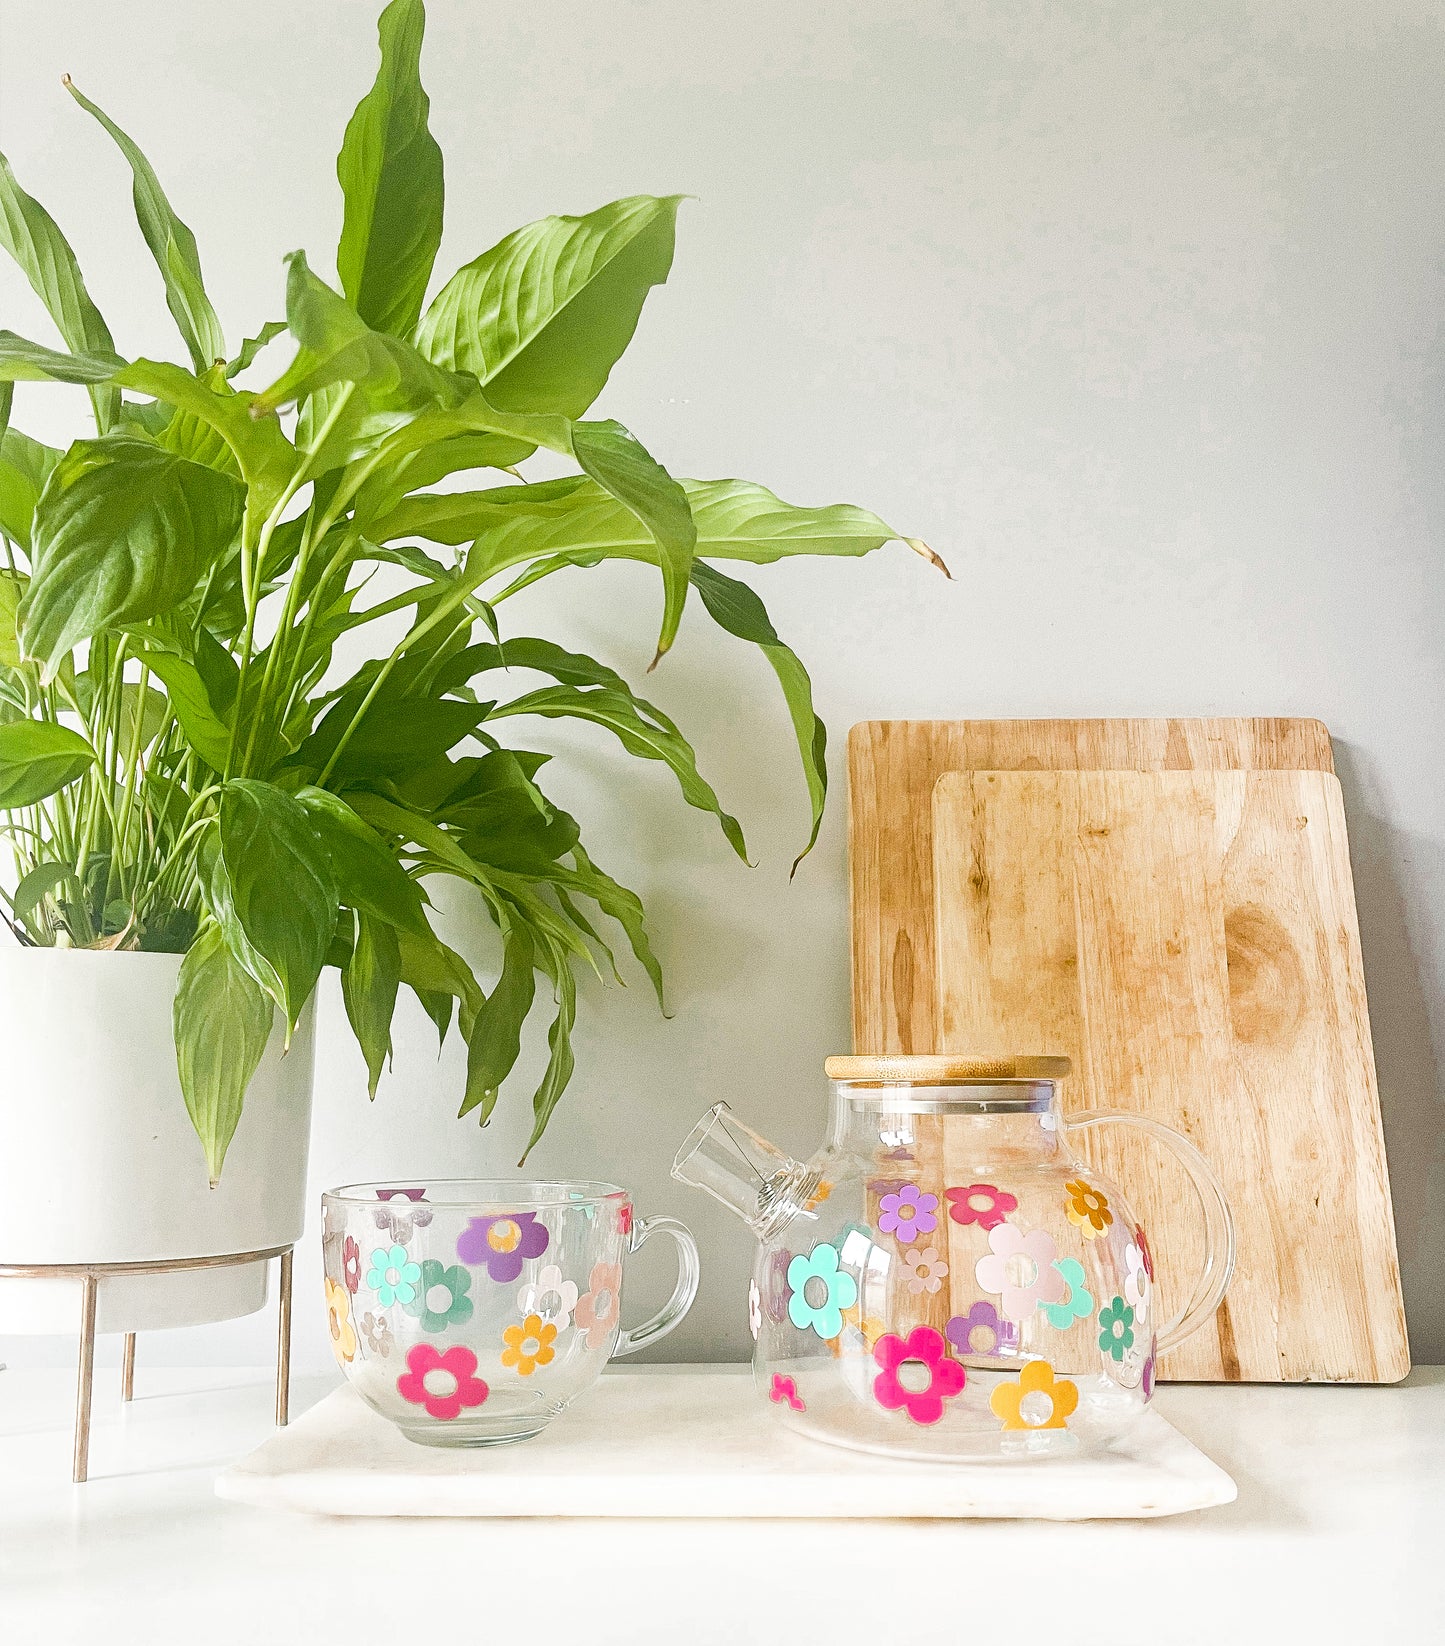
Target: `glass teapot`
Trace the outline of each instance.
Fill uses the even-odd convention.
[[[757,1386],[786,1423],[811,1437],[869,1451],[948,1459],[1068,1454],[1105,1445],[1142,1411],[1153,1394],[1155,1360],[1198,1328],[1218,1308],[1234,1266],[1234,1230],[1228,1203],[1213,1170],[1190,1142],[1159,1122],[1133,1114],[1092,1112],[1064,1118],[1057,1097],[1069,1060],[1055,1057],[980,1059],[941,1054],[832,1057],[824,1065],[834,1087],[825,1146],[805,1164],[790,1159],[717,1103],[694,1128],[673,1162],[674,1178],[711,1194],[745,1220],[760,1242],[748,1303]],[[1108,1124],[1140,1127],[1176,1152],[1198,1194],[1205,1231],[1203,1267],[1186,1307],[1169,1322],[1156,1318],[1153,1256],[1122,1191],[1071,1152],[1073,1134]]]

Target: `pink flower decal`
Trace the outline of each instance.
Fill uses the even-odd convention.
[[[1068,1280],[1053,1264],[1058,1254],[1053,1238],[1044,1230],[1022,1231],[1009,1223],[1000,1223],[989,1232],[990,1254],[978,1260],[975,1269],[976,1279],[984,1291],[1000,1296],[1002,1313],[1013,1321],[1025,1321],[1040,1305],[1062,1302],[1069,1290]]]
[[[798,1394],[794,1377],[774,1373],[768,1398],[775,1403],[786,1403],[793,1411],[802,1412],[806,1410],[805,1404]]]
[[[361,1278],[360,1249],[353,1236],[347,1235],[343,1243],[343,1270],[346,1287],[349,1293],[354,1296],[359,1289]]]
[[[917,1236],[931,1233],[937,1228],[937,1220],[934,1214],[938,1206],[938,1196],[923,1192],[916,1184],[906,1183],[896,1193],[886,1194],[881,1198],[878,1226],[881,1231],[894,1235],[901,1242],[910,1242]]]
[[[573,1317],[575,1328],[584,1331],[587,1349],[604,1349],[619,1319],[622,1268],[620,1264],[598,1263],[592,1268],[589,1278],[589,1290],[577,1303]]]
[[[1155,1270],[1151,1252],[1146,1234],[1142,1227],[1137,1227],[1135,1233],[1135,1242],[1142,1257],[1145,1272],[1151,1283],[1155,1278]]]
[[[1001,1318],[994,1306],[985,1300],[978,1300],[966,1315],[952,1317],[947,1323],[944,1332],[957,1353],[991,1356],[1016,1347],[1018,1339],[1017,1326]],[[981,1336],[986,1336],[986,1341],[978,1341]]]
[[[943,1414],[945,1400],[961,1393],[966,1381],[965,1367],[948,1356],[944,1337],[931,1327],[918,1326],[904,1340],[892,1333],[884,1334],[874,1347],[873,1356],[880,1370],[874,1381],[874,1394],[879,1404],[889,1410],[904,1409],[912,1421],[926,1425],[938,1422]],[[922,1366],[929,1376],[927,1386],[917,1390],[906,1388],[898,1374],[906,1366]]]
[[[477,1358],[470,1349],[458,1345],[441,1352],[434,1345],[423,1343],[414,1346],[407,1354],[407,1371],[398,1377],[395,1387],[406,1401],[424,1406],[429,1416],[442,1421],[456,1419],[464,1408],[480,1406],[489,1397],[489,1385],[476,1376]]]
[[[961,1225],[976,1224],[986,1232],[1004,1221],[1007,1214],[1016,1210],[1018,1203],[1015,1196],[989,1183],[975,1183],[964,1187],[946,1188],[944,1197],[950,1202],[949,1215],[954,1222]]]
[[[949,1273],[949,1265],[942,1260],[936,1247],[930,1246],[922,1250],[911,1248],[904,1254],[904,1266],[908,1273],[907,1289],[912,1295],[935,1294],[941,1290],[942,1282]]]
[[[623,1201],[618,1210],[618,1224],[620,1232],[624,1237],[629,1236],[633,1226],[633,1208],[631,1202]]]
[[[548,1228],[539,1222],[535,1213],[510,1213],[486,1218],[470,1218],[457,1243],[457,1255],[465,1264],[485,1266],[491,1279],[500,1283],[510,1283],[520,1275],[524,1260],[540,1256],[549,1244]]]

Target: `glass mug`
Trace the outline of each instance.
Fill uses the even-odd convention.
[[[482,1446],[531,1438],[538,1433],[597,1379],[610,1358],[634,1352],[662,1338],[680,1322],[693,1302],[700,1277],[697,1247],[685,1224],[668,1217],[635,1220],[629,1193],[615,1185],[593,1182],[451,1181],[421,1186],[385,1183],[345,1187],[323,1194],[323,1243],[328,1326],[337,1362],[360,1398],[417,1443],[440,1446]],[[680,1272],[671,1297],[651,1319],[633,1330],[620,1326],[624,1259],[659,1232],[677,1242]]]

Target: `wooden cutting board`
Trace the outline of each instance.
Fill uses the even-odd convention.
[[[939,776],[954,770],[1112,769],[1141,771],[1258,769],[1334,771],[1329,735],[1318,719],[1196,718],[865,722],[853,727],[849,742],[854,1044],[859,1051],[929,1051],[944,1046],[936,958],[932,793]],[[1399,1376],[1405,1365],[1402,1330],[1397,1330],[1373,1372],[1363,1362],[1341,1375],[1361,1378]],[[1222,1321],[1221,1369],[1238,1364],[1237,1347],[1229,1350],[1234,1315],[1245,1293],[1236,1288]],[[1190,1369],[1204,1356],[1192,1345],[1163,1368],[1174,1377],[1211,1375]],[[1231,1375],[1274,1380],[1282,1376],[1277,1364],[1272,1369],[1240,1368]],[[1185,1267],[1197,1250],[1191,1233],[1189,1246],[1176,1253],[1175,1267]],[[1065,1088],[1065,1105],[1074,1106],[1078,1095]],[[940,1137],[935,1168],[945,1168]],[[1290,1376],[1325,1375],[1314,1368]]]
[[[938,780],[933,807],[937,1026],[943,1047],[974,1052],[1060,1051],[1075,1060],[1069,1108],[1117,1108],[1150,1115],[1180,1129],[1206,1154],[1224,1181],[1238,1221],[1239,1261],[1231,1293],[1215,1321],[1168,1358],[1167,1376],[1188,1379],[1396,1381],[1409,1364],[1340,784],[1327,771],[1212,771],[956,772]],[[1162,1259],[1163,1309],[1172,1311],[1198,1261],[1197,1209],[1183,1177],[1149,1142],[1090,1133],[1101,1168],[1124,1184]]]

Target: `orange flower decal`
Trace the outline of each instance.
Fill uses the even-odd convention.
[[[1069,1222],[1079,1228],[1085,1239],[1094,1240],[1114,1221],[1106,1195],[1081,1180],[1066,1183],[1067,1199],[1064,1205]]]
[[[555,1357],[554,1342],[559,1332],[556,1324],[544,1323],[539,1315],[530,1313],[520,1325],[508,1327],[503,1331],[503,1339],[506,1346],[501,1355],[502,1365],[514,1368],[519,1376],[531,1376],[539,1366],[547,1366]]]
[[[1051,1364],[1038,1358],[1029,1362],[1023,1367],[1017,1380],[998,1384],[990,1396],[990,1406],[1005,1430],[1063,1429],[1077,1405],[1078,1397],[1076,1385],[1067,1379],[1056,1379]]]
[[[339,1365],[344,1366],[352,1361],[356,1353],[357,1341],[350,1314],[350,1298],[346,1287],[327,1276],[325,1280],[325,1289],[329,1332],[335,1357]]]
[[[860,1303],[856,1303],[840,1312],[845,1330],[827,1342],[834,1357],[841,1357],[846,1346],[851,1346],[855,1340],[867,1354],[871,1355],[876,1344],[886,1331],[884,1322],[873,1316],[862,1317]],[[856,1340],[850,1335],[856,1333]]]

